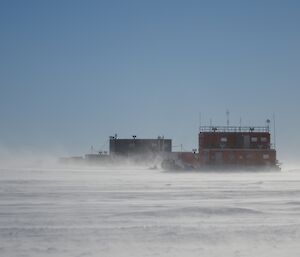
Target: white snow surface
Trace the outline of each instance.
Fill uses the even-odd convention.
[[[116,256],[120,257],[165,256],[215,256],[300,257],[300,171],[282,172],[221,172],[217,173],[183,172],[164,172],[160,170],[151,170],[140,168],[81,168],[22,168],[0,168],[0,256],[11,257],[42,257],[46,256],[65,257]]]

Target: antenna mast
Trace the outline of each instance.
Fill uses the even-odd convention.
[[[201,112],[199,112],[199,131],[200,133],[201,124],[201,120],[202,116],[201,118]]]
[[[276,149],[276,126],[275,117],[275,113],[273,113],[273,126],[274,140],[274,149]]]
[[[229,110],[226,111],[227,121],[227,127],[229,127],[229,114],[230,114]]]

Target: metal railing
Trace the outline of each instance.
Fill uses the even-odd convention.
[[[199,128],[199,132],[269,132],[270,130],[269,126],[200,126]]]

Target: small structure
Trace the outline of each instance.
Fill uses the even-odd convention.
[[[105,152],[98,152],[100,153],[96,153],[86,154],[84,159],[85,159],[86,162],[91,163],[100,163],[100,164],[109,162],[110,160],[110,156]]]

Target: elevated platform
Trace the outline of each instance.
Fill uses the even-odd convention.
[[[254,126],[256,127],[250,126],[200,126],[199,128],[199,132],[239,132],[270,132],[270,130],[269,126]]]

